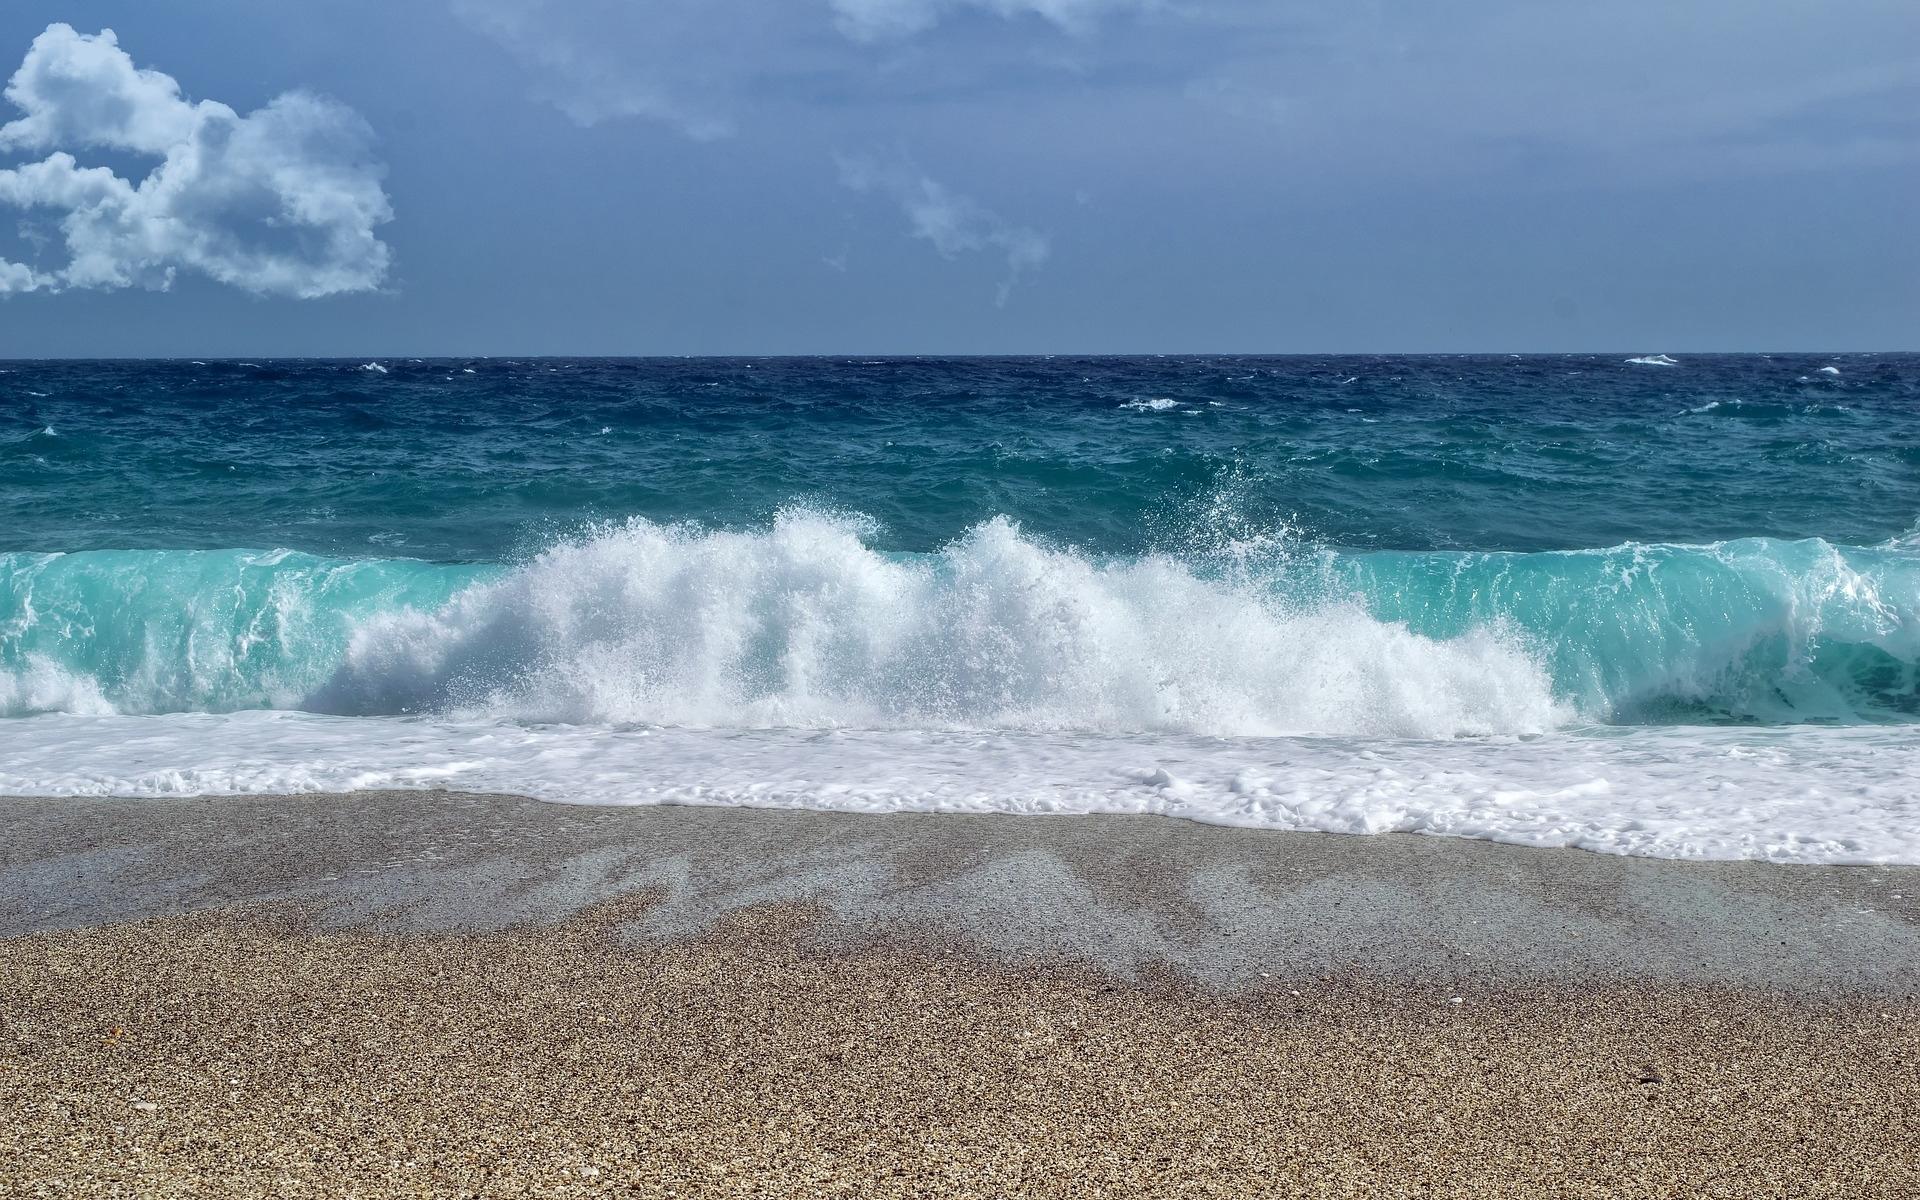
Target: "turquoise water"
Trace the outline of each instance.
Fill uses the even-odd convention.
[[[1616,356],[1466,358],[0,363],[0,793],[133,796],[454,786],[579,802],[801,805],[866,811],[1147,812],[1264,828],[1425,832],[1637,854],[1839,862],[1920,862],[1920,356]]]
[[[1304,669],[1306,648],[1274,632],[1318,620],[1323,636],[1348,638],[1342,670],[1388,673],[1383,642],[1396,627],[1433,644],[1407,671],[1473,644],[1472,668],[1496,679],[1537,669],[1546,692],[1503,718],[1472,714],[1388,733],[1533,732],[1561,723],[1904,722],[1920,719],[1920,555],[1907,548],[1842,548],[1817,539],[1549,552],[1276,551],[1226,564],[1157,557],[1106,560],[1043,547],[999,522],[936,554],[874,552],[857,522],[803,515],[756,534],[712,535],[636,522],[570,541],[519,566],[328,558],[289,551],[112,551],[0,555],[2,711],[220,712],[263,707],[397,715],[479,705],[534,719],[779,722],[781,704],[827,724],[896,721],[993,726],[1044,721],[1051,725],[1232,733],[1364,730],[1368,714],[1345,708],[1268,726],[1253,711],[1261,691]],[[542,708],[516,695],[530,677],[591,670],[614,672],[593,696]],[[1158,636],[1194,655],[1232,657],[1233,669],[1169,686],[1179,670],[1142,648]],[[1115,715],[1109,692],[1128,687],[1165,693],[1188,717],[1144,701]],[[1050,679],[1020,668],[1046,660]],[[927,625],[952,623],[930,642]]]
[[[1572,723],[1905,723],[1920,716],[1920,357],[1726,356],[1657,365],[1612,356],[1495,358],[11,363],[0,376],[0,711],[224,712],[258,707],[395,715],[478,707],[525,719],[1177,729],[1188,732],[1525,732]],[[1344,621],[1346,669],[1363,679],[1410,673],[1308,711],[1269,694],[1312,661],[1302,622]],[[1402,695],[1429,666],[1461,693],[1414,713]],[[1451,679],[1455,669],[1510,688],[1495,700]],[[1154,642],[1176,644],[1211,672],[1160,661]]]

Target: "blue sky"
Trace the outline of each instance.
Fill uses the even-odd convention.
[[[13,3],[0,12],[0,75],[17,70],[0,155],[0,356],[1613,350],[1914,349],[1920,313],[1920,5],[1898,2],[1464,0],[1459,4],[1118,0],[348,0],[328,2]]]

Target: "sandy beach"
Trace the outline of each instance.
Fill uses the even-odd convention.
[[[1920,124],[1920,4],[1447,5],[1131,0],[448,0],[354,3],[0,3],[0,508],[0,1200],[1920,1200]]]
[[[1228,830],[1154,818],[986,818],[693,808],[588,809],[449,793],[166,801],[0,799],[0,1108],[15,1116],[0,1149],[0,1195],[89,1196],[604,1195],[1907,1196],[1920,1186],[1920,869],[1666,862],[1406,836],[1350,837]]]

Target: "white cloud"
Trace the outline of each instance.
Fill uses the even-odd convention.
[[[0,128],[0,151],[51,153],[39,161],[0,170],[0,204],[55,213],[69,261],[56,269],[0,260],[0,293],[77,288],[169,287],[181,269],[256,293],[306,298],[373,289],[386,277],[391,251],[373,232],[393,215],[381,183],[383,168],[369,156],[370,131],[356,113],[334,102],[302,92],[286,93],[245,116],[216,101],[187,101],[174,78],[136,67],[110,30],[87,36],[64,24],[52,24],[35,40],[4,94],[24,115]],[[137,183],[103,166],[81,166],[73,151],[117,151],[162,160]]]
[[[1010,223],[968,197],[959,194],[903,163],[883,164],[868,158],[841,158],[839,162],[841,184],[861,193],[878,193],[895,200],[909,220],[911,236],[929,241],[940,255],[950,259],[967,252],[997,251],[1004,255],[1007,272],[998,288],[996,304],[1004,306],[1021,277],[1043,265],[1050,255],[1050,240],[1039,231]]]

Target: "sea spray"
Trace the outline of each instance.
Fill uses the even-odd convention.
[[[125,552],[0,556],[0,711],[143,712],[280,708],[366,716],[464,712],[535,722],[1178,732],[1222,736],[1309,734],[1420,737],[1534,733],[1579,722],[1875,722],[1913,719],[1920,702],[1920,555],[1902,546],[1859,548],[1772,540],[1532,554],[1341,552],[1284,539],[1194,555],[1095,556],[1043,544],[1004,519],[985,522],[934,555],[877,551],[870,522],[796,508],[759,531],[720,531],[634,519],[556,543],[519,566],[458,566],[389,559],[331,560],[289,552]]]
[[[470,710],[540,721],[831,727],[835,726],[1179,731],[1227,736],[1320,733],[1422,737],[1544,731],[1564,719],[1544,672],[1519,643],[1478,627],[1441,641],[1371,617],[1355,602],[1294,604],[1281,594],[1204,578],[1160,555],[1104,562],[1036,544],[1005,519],[985,523],[935,556],[887,556],[863,543],[857,524],[804,511],[785,514],[763,533],[706,532],[639,521],[552,549],[509,577],[470,589],[436,612],[402,611],[372,618],[356,629],[339,672],[311,697],[310,707],[354,714]]]

